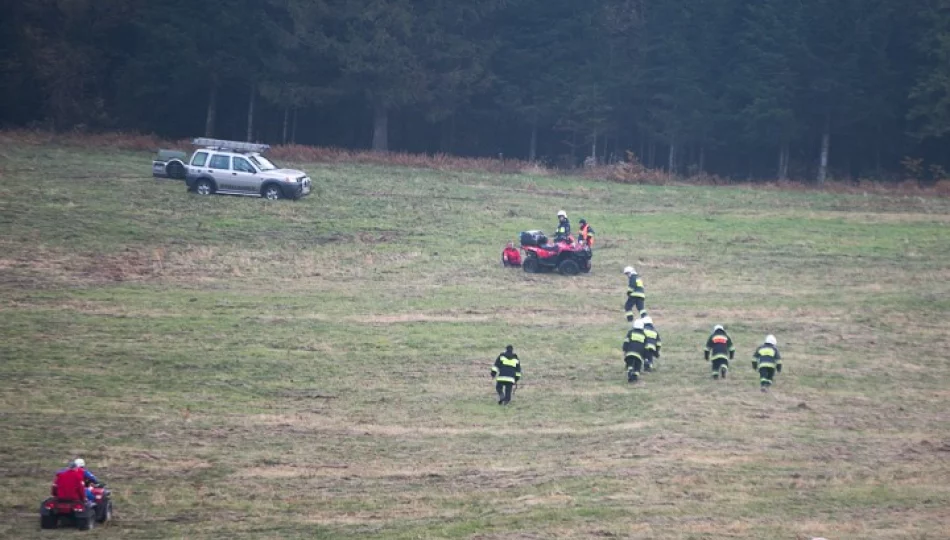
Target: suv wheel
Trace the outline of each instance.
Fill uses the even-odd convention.
[[[207,179],[199,179],[196,184],[195,190],[198,194],[203,195],[211,195],[214,191],[214,187],[211,181]]]
[[[272,183],[264,186],[262,190],[262,195],[265,199],[272,200],[277,200],[283,198],[283,194],[281,188],[276,184]]]
[[[184,166],[180,162],[176,161],[170,161],[166,166],[166,173],[169,178],[176,179],[184,179],[186,174]]]

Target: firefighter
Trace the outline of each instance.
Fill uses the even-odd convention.
[[[627,299],[624,307],[626,318],[628,322],[633,322],[635,317],[634,306],[638,311],[640,317],[647,317],[647,312],[645,309],[645,292],[642,279],[638,275],[632,266],[627,266],[623,271],[628,277],[628,282]]]
[[[644,332],[644,324],[642,319],[639,319],[634,322],[623,343],[624,359],[627,371],[627,379],[629,383],[634,383],[638,382],[641,370],[643,369],[647,338]]]
[[[774,375],[782,371],[782,361],[781,356],[777,348],[777,341],[774,335],[766,335],[764,344],[757,348],[754,353],[753,368],[760,374],[760,387],[762,392],[767,392],[773,383]]]
[[[659,358],[662,344],[660,336],[653,323],[652,317],[648,316],[642,319],[643,325],[643,331],[646,337],[646,348],[645,346],[646,355],[644,358],[644,371],[649,372],[654,370],[654,361]]]
[[[722,325],[718,324],[714,326],[713,331],[707,340],[704,352],[705,359],[712,362],[712,375],[713,379],[725,379],[727,375],[729,362],[734,356],[735,352],[735,348],[731,339],[726,332]]]
[[[595,232],[590,226],[585,219],[581,218],[579,222],[580,224],[580,231],[577,239],[581,241],[592,248],[595,240],[594,236]]]
[[[554,239],[555,242],[565,240],[571,236],[571,226],[565,211],[561,210],[557,212],[558,222],[559,220]]]
[[[496,381],[496,391],[499,397],[498,405],[506,405],[510,403],[512,396],[513,386],[519,382],[522,376],[520,361],[516,353],[514,353],[512,345],[507,345],[505,351],[497,357],[491,369],[491,377]]]

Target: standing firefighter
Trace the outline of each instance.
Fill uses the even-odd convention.
[[[648,314],[645,308],[645,292],[642,279],[638,275],[632,266],[627,266],[623,271],[628,277],[627,299],[624,308],[627,321],[632,322],[635,317],[634,306],[638,311],[639,317],[644,317]]]
[[[491,376],[496,382],[496,391],[499,397],[498,405],[506,405],[511,402],[513,386],[519,382],[522,376],[520,361],[516,353],[514,353],[512,345],[508,345],[503,353],[497,357],[491,369]]]
[[[712,375],[713,379],[726,378],[728,370],[729,361],[734,357],[735,352],[735,348],[731,339],[726,332],[723,326],[718,324],[714,326],[713,331],[707,340],[704,353],[705,359],[712,362]]]
[[[763,392],[767,392],[773,383],[773,379],[776,373],[782,372],[782,365],[781,356],[777,348],[777,341],[774,335],[768,335],[765,339],[764,344],[757,348],[754,354],[753,367],[760,374],[760,387]]]
[[[644,324],[642,320],[633,321],[632,329],[628,332],[623,344],[624,356],[624,360],[627,371],[627,380],[631,383],[636,383],[639,379],[640,373],[643,368],[646,349],[647,338],[644,332]]]
[[[595,240],[594,236],[595,232],[592,227],[588,224],[586,220],[582,218],[579,222],[580,226],[580,230],[578,236],[578,240],[583,241],[587,246],[593,247]]]
[[[643,331],[646,337],[646,355],[644,358],[644,371],[649,372],[654,370],[654,361],[659,358],[662,342],[659,334],[653,323],[652,317],[648,316],[642,319],[643,325]]]
[[[558,222],[554,239],[555,242],[566,240],[571,237],[571,226],[565,211],[561,210],[557,212]]]

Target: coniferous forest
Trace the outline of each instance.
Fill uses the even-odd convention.
[[[924,182],[944,178],[950,159],[950,4],[945,0],[41,0],[9,0],[0,19],[0,128],[146,132],[173,138],[203,135],[266,142],[529,159],[561,167],[637,157],[643,164],[681,174],[707,173],[739,179],[900,178],[910,167]]]

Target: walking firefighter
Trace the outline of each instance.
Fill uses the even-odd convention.
[[[645,350],[646,354],[644,358],[644,371],[649,372],[655,370],[655,360],[659,358],[662,342],[659,333],[654,325],[652,317],[647,316],[642,319],[643,325],[643,331],[646,337],[646,343]]]
[[[635,316],[634,307],[638,310],[639,317],[647,317],[647,312],[645,309],[645,291],[642,280],[632,266],[626,266],[623,271],[628,277],[627,299],[624,306],[626,318],[628,322],[632,322]]]
[[[776,374],[782,372],[782,361],[781,356],[777,348],[777,341],[774,335],[767,335],[763,344],[757,348],[753,355],[754,359],[752,363],[754,370],[758,371],[760,378],[760,387],[762,392],[767,392],[773,383],[773,380]]]
[[[713,379],[725,379],[727,375],[729,367],[729,361],[734,358],[735,348],[731,339],[726,332],[722,325],[718,324],[714,326],[713,331],[707,340],[704,352],[705,359],[712,362],[712,375]]]
[[[496,390],[499,398],[498,405],[508,405],[512,399],[513,388],[520,380],[522,376],[522,372],[519,357],[514,353],[512,345],[508,345],[503,353],[497,357],[491,369],[491,377],[496,381]]]
[[[644,332],[644,323],[641,318],[633,322],[631,330],[628,332],[623,344],[624,357],[627,373],[627,379],[629,383],[636,383],[639,379],[646,355],[647,338]]]

